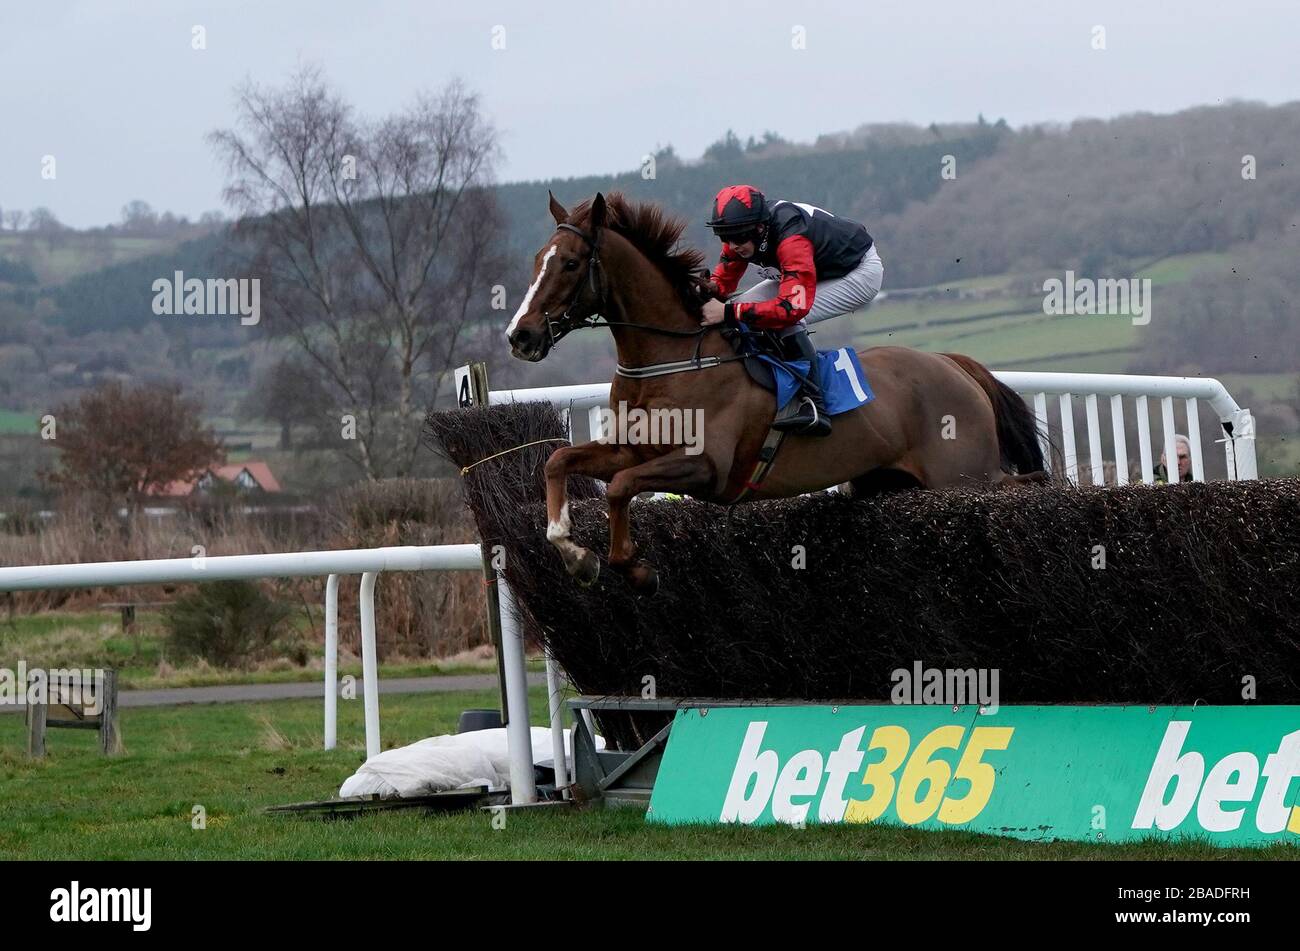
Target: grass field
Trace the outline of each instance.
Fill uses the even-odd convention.
[[[888,292],[866,312],[844,317],[824,327],[819,346],[895,344],[929,350],[952,350],[965,353],[993,367],[1083,372],[1126,372],[1138,346],[1140,330],[1126,317],[1044,315],[1040,293],[1025,297],[1025,276],[997,275],[918,290],[946,293],[942,296],[919,297],[910,292],[891,297]],[[1138,268],[1134,277],[1151,279],[1155,287],[1187,281],[1201,268],[1231,263],[1227,254],[1206,253],[1171,256]],[[958,292],[979,292],[976,298],[957,296]]]
[[[1183,282],[1193,278],[1197,271],[1203,268],[1210,269],[1230,266],[1232,262],[1232,255],[1222,252],[1198,252],[1165,257],[1137,271],[1134,276],[1143,279],[1151,279],[1154,285]]]
[[[1262,436],[1257,439],[1257,460],[1260,477],[1267,478],[1293,477],[1300,472],[1300,438],[1293,436]]]
[[[0,715],[0,856],[19,859],[1140,859],[1279,859],[1296,857],[1296,849],[1222,850],[1200,843],[1105,846],[1082,843],[1034,843],[949,831],[928,831],[882,826],[811,826],[807,828],[663,827],[648,825],[638,810],[508,813],[504,829],[494,829],[488,813],[472,812],[436,816],[402,813],[332,821],[261,815],[265,806],[330,797],[363,759],[361,702],[339,704],[340,749],[323,752],[320,701],[279,701],[270,703],[134,709],[121,712],[125,754],[106,759],[93,750],[94,734],[81,731],[50,731],[47,759],[32,763],[23,752],[23,717]],[[385,746],[399,745],[452,729],[460,709],[495,705],[492,693],[466,693],[387,696],[381,702]],[[205,809],[206,829],[192,829],[193,807]],[[545,709],[544,693],[532,691],[534,715]]]
[[[1300,389],[1300,369],[1293,373],[1232,373],[1220,374],[1217,378],[1235,395],[1240,392],[1248,391],[1267,399],[1282,400],[1296,396]]]
[[[32,435],[37,433],[39,428],[38,417],[32,413],[18,412],[4,409],[0,409],[0,434]]]
[[[83,273],[168,250],[177,244],[176,239],[123,236],[98,236],[72,233],[55,236],[52,240],[25,234],[9,234],[0,235],[0,254],[27,262],[42,284],[57,284]]]

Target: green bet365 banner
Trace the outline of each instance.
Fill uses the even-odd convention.
[[[955,828],[1031,839],[1055,838],[1113,842],[1151,837],[1196,837],[1227,845],[1300,842],[1300,707],[1122,707],[1002,706],[989,716],[972,707],[878,705],[721,707],[681,710],[677,715],[654,789],[648,818],[658,822],[884,822],[933,828]]]

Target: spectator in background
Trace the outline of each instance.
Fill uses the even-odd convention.
[[[1181,434],[1175,434],[1175,444],[1178,464],[1179,482],[1193,482],[1193,477],[1191,469],[1191,454],[1190,443],[1187,437]],[[1166,454],[1162,451],[1159,465],[1155,468],[1154,476],[1156,484],[1163,484],[1169,482],[1168,475]]]

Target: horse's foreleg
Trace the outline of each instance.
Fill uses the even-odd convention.
[[[610,520],[610,566],[624,575],[628,582],[638,594],[652,595],[658,587],[657,573],[653,566],[636,558],[637,549],[630,536],[629,504],[638,493],[649,491],[668,491],[699,494],[709,491],[714,483],[715,475],[712,463],[705,455],[688,455],[680,449],[634,467],[620,470],[609,484],[607,492]]]
[[[599,573],[599,561],[595,553],[571,540],[571,522],[567,497],[567,477],[572,474],[584,475],[608,482],[622,469],[634,463],[634,459],[625,447],[598,441],[557,449],[547,460],[545,467],[548,522],[547,538],[560,552],[568,572],[584,585],[593,584]]]

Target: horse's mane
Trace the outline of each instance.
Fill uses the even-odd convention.
[[[666,212],[654,202],[639,202],[628,199],[620,192],[613,192],[605,196],[607,208],[607,226],[631,242],[661,271],[682,299],[689,312],[697,314],[702,299],[700,295],[699,272],[704,265],[704,254],[697,249],[679,244],[686,225],[685,219]],[[570,222],[585,228],[590,221],[591,202],[588,198],[571,211]]]

